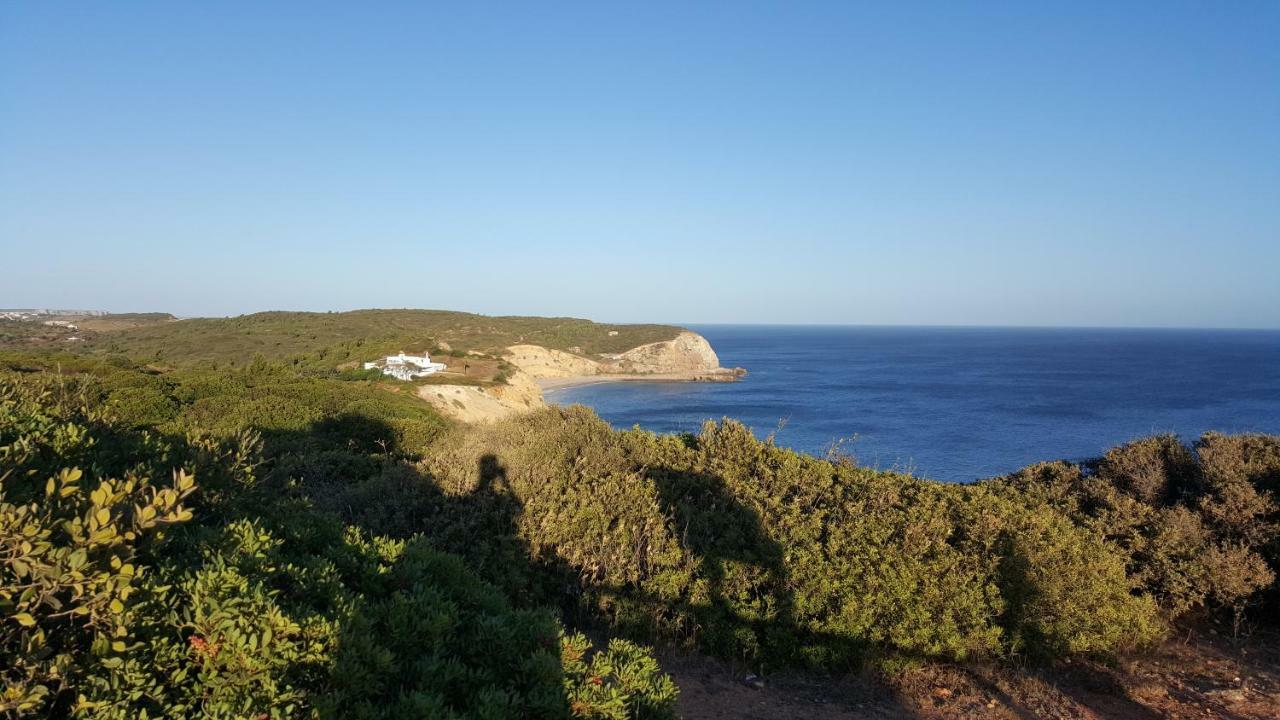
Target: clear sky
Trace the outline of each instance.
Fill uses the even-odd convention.
[[[428,307],[508,314],[570,315],[617,321],[1280,327],[1280,2],[860,3],[326,3],[0,2],[0,306],[75,307],[217,316],[268,309]]]

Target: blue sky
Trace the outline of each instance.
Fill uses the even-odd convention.
[[[0,306],[61,306],[219,315],[274,309],[430,307],[508,314],[570,315],[617,321],[1280,327],[1280,2],[893,3],[334,3],[0,3]]]

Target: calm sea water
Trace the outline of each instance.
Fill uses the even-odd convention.
[[[639,426],[661,432],[696,431],[704,419],[730,417],[742,420],[760,437],[775,432],[778,444],[819,454],[837,440],[864,465],[908,470],[932,478],[961,481],[1001,474],[1040,460],[1089,458],[1125,441],[1158,432],[1174,432],[1192,441],[1206,430],[1280,432],[1280,331],[744,326],[694,326],[712,343],[725,366],[742,366],[751,373],[738,384],[612,383],[565,389],[548,394],[553,403],[589,405],[616,427]]]

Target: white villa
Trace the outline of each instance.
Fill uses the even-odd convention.
[[[421,356],[407,355],[402,351],[398,354],[385,357],[382,361],[367,362],[363,364],[364,369],[380,369],[383,374],[403,380],[410,380],[414,378],[430,375],[442,371],[446,368],[445,364],[431,361],[428,354],[424,352]]]

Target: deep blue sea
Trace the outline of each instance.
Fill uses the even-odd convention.
[[[820,454],[834,441],[845,439],[841,450],[853,454],[861,464],[950,481],[965,481],[1002,474],[1040,460],[1089,458],[1125,441],[1158,432],[1175,432],[1190,442],[1206,430],[1280,432],[1280,331],[877,327],[851,326],[719,326],[692,326],[710,341],[726,367],[744,366],[750,373],[739,383],[609,383],[552,391],[547,399],[560,404],[583,403],[618,428],[639,426],[661,432],[696,431],[705,418],[733,417],[745,422],[761,438],[776,431],[777,444]]]

